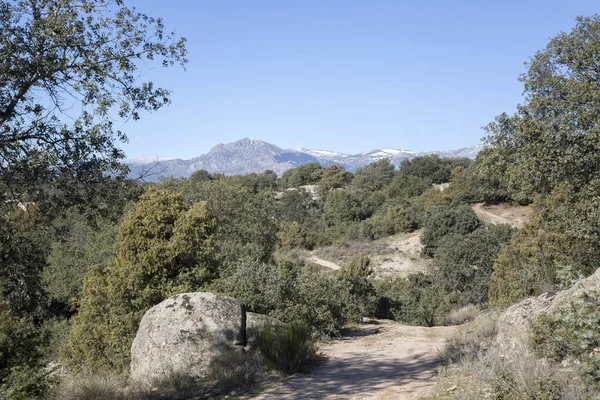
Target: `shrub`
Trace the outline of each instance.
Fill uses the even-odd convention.
[[[30,319],[11,316],[10,307],[6,301],[0,301],[0,397],[18,400],[40,397],[48,390],[48,382],[43,371],[43,362],[41,350],[47,339],[43,331],[36,328]]]
[[[581,296],[573,300],[571,304],[550,314],[542,314],[535,320],[531,322],[530,342],[537,355],[557,362],[572,359],[588,385],[595,390],[600,390],[600,294],[596,292],[584,292]]]
[[[435,283],[430,275],[420,273],[411,275],[407,278],[391,277],[377,282],[376,289],[378,300],[376,315],[379,318],[393,319],[408,324],[430,326],[439,325],[444,322],[444,315],[449,311],[445,299],[445,293],[442,287]]]
[[[458,207],[443,207],[433,212],[425,221],[423,233],[421,237],[421,241],[423,245],[423,254],[432,257],[437,249],[442,238],[450,234],[454,234],[465,235],[474,231],[480,226],[480,220],[471,208],[466,205]]]
[[[373,274],[373,270],[370,265],[371,261],[367,255],[361,253],[356,255],[346,264],[342,267],[340,272],[342,279],[346,280],[350,285],[350,295],[353,296],[362,316],[373,316],[376,306],[376,296],[375,289],[371,280]]]
[[[119,231],[115,255],[106,268],[96,267],[89,271],[84,282],[80,311],[74,318],[63,356],[64,363],[71,369],[90,371],[101,369],[120,369],[128,367],[130,354],[130,347],[141,319],[146,310],[173,294],[197,290],[210,281],[215,275],[212,237],[215,225],[214,221],[209,215],[204,202],[198,203],[188,209],[184,204],[182,196],[162,191],[151,191],[141,197],[135,209],[125,217]]]
[[[493,271],[490,282],[489,295],[490,305],[498,307],[506,307],[528,297],[536,296],[557,284],[557,273],[558,265],[556,261],[556,252],[546,233],[540,227],[538,219],[534,218],[527,223],[499,253],[493,267]]]
[[[480,315],[478,318],[475,312],[475,317],[472,322],[464,327],[464,329],[447,338],[444,347],[440,353],[440,356],[446,363],[451,364],[462,362],[470,362],[477,359],[490,345],[496,334],[496,315]],[[469,310],[469,315],[473,312]]]
[[[310,330],[303,322],[295,321],[282,326],[274,326],[267,322],[264,327],[259,330],[256,335],[257,345],[267,361],[283,373],[288,374],[303,370],[315,359],[315,352]]]
[[[244,302],[250,311],[267,315],[285,322],[300,320],[308,326],[316,336],[337,336],[348,321],[358,321],[362,315],[354,297],[350,293],[351,287],[350,282],[305,266],[298,261],[283,256],[273,264],[261,263],[255,260],[243,260],[237,263],[231,275],[220,279],[212,285],[212,290],[234,297]]]
[[[470,322],[476,319],[479,313],[479,308],[474,305],[470,304],[466,306],[452,311],[445,318],[446,325],[460,325],[465,323]]]
[[[508,243],[516,230],[506,225],[493,225],[480,228],[466,235],[450,234],[441,239],[435,254],[434,264],[439,275],[439,279],[447,292],[451,294],[451,301],[460,307],[468,304],[487,305],[489,286],[495,260],[502,247]]]

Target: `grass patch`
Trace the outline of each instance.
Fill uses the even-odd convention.
[[[269,364],[284,374],[289,374],[300,371],[304,371],[311,364],[316,360],[316,352],[310,329],[304,324],[300,322],[293,322],[288,324],[279,326],[279,325],[274,326],[268,323],[261,329],[257,332],[257,346]]]
[[[354,257],[359,254],[362,253],[369,256],[389,254],[394,251],[384,241],[378,240],[373,241],[367,240],[358,240],[342,244],[334,244],[327,246],[318,248],[313,251],[313,254],[320,258],[342,265],[350,261]]]

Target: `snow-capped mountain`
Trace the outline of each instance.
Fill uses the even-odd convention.
[[[279,175],[289,169],[311,162],[316,162],[322,165],[338,164],[353,172],[370,163],[387,157],[397,167],[403,160],[430,154],[437,154],[442,157],[451,158],[465,157],[474,158],[483,146],[479,145],[450,151],[426,152],[396,149],[378,149],[353,155],[324,150],[315,150],[302,148],[284,149],[257,139],[245,138],[235,142],[215,145],[208,153],[188,160],[176,159],[155,160],[151,163],[139,160],[126,160],[127,165],[131,168],[130,177],[135,178],[144,173],[146,180],[156,180],[160,177],[189,177],[193,172],[203,169],[212,173],[237,174],[258,173],[268,170],[273,170]]]

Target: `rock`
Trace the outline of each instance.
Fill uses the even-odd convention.
[[[234,299],[209,293],[187,293],[173,296],[148,310],[142,319],[131,349],[131,360],[130,369],[132,381],[149,385],[175,372],[183,371],[189,376],[200,378],[208,377],[209,367],[213,360],[224,356],[229,352],[242,351],[242,347],[246,345],[246,313],[243,304]]]
[[[569,307],[572,302],[588,293],[600,290],[600,268],[594,274],[577,282],[569,288],[554,294],[543,294],[535,298],[528,298],[510,307],[501,314],[496,324],[497,334],[495,342],[502,353],[509,357],[519,357],[523,356],[522,352],[528,347],[529,335],[529,321],[536,319],[541,313],[549,313]]]

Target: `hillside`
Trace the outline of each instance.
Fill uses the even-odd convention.
[[[177,159],[163,160],[152,163],[145,160],[126,160],[127,165],[131,168],[130,178],[136,178],[146,171],[151,171],[144,179],[148,181],[157,181],[159,177],[188,177],[194,172],[202,169],[212,173],[222,173],[227,175],[255,173],[271,170],[280,175],[285,171],[310,162],[316,162],[324,166],[334,164],[342,165],[346,170],[353,172],[362,167],[380,159],[387,158],[395,165],[399,165],[401,161],[429,154],[437,154],[445,158],[474,158],[483,147],[479,145],[448,151],[422,152],[418,151],[391,149],[378,149],[352,155],[331,151],[307,149],[303,148],[291,149],[283,149],[275,145],[256,139],[245,138],[235,142],[216,145],[207,153],[188,160]]]

